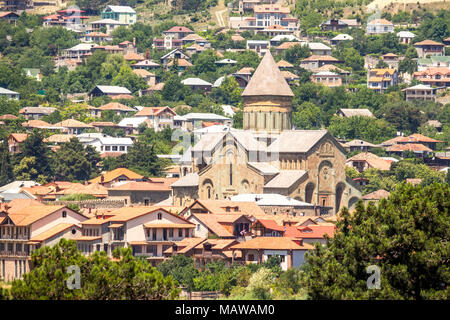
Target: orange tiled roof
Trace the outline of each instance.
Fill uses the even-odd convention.
[[[432,152],[434,151],[420,143],[409,143],[405,144],[396,144],[386,148],[387,151],[394,152],[408,151],[425,152]]]
[[[378,200],[389,197],[390,194],[391,193],[383,189],[381,189],[376,191],[375,191],[366,195],[361,198],[364,200]]]
[[[29,134],[17,133],[11,133],[10,136],[11,137],[19,143],[21,143],[25,141],[27,139],[28,135]]]
[[[139,76],[144,77],[155,76],[155,74],[151,73],[145,69],[134,69],[133,72],[134,73]]]
[[[119,191],[117,190],[128,191],[171,191],[171,184],[177,181],[179,178],[163,178],[162,181],[156,181],[134,182],[136,181],[128,182],[111,188],[108,190],[112,190]]]
[[[412,134],[412,135],[405,137],[401,137],[400,139],[396,140],[401,143],[404,142],[416,142],[435,143],[442,143],[443,141],[427,137],[421,134]]]
[[[174,115],[176,115],[176,114],[170,107],[166,106],[164,107],[145,107],[137,113],[136,112],[135,116],[149,116],[158,115],[166,110],[167,110]]]
[[[112,102],[107,104],[106,104],[99,107],[98,109],[102,110],[106,110],[123,111],[135,111],[133,108],[129,107],[118,102]]]
[[[123,175],[127,177],[128,179],[133,180],[139,180],[145,177],[143,177],[143,176],[130,170],[126,168],[118,168],[103,174],[104,179],[103,182],[105,183],[110,182],[114,180]],[[100,183],[102,175],[99,176],[93,179],[89,180],[89,183]]]
[[[67,223],[60,223],[49,229],[31,238],[30,237],[30,241],[35,241],[42,242],[66,230],[77,225],[73,224]]]
[[[284,60],[279,60],[281,61],[277,62],[277,66],[280,68],[290,68],[295,67],[292,64]]]
[[[303,238],[312,238],[323,239],[325,235],[327,235],[331,238],[333,238],[335,233],[336,227],[335,225],[310,225],[306,226],[300,226],[296,228],[300,231],[300,237]]]
[[[300,42],[292,42],[286,41],[288,42],[284,42],[275,48],[281,50],[288,49],[297,45],[300,45],[301,47],[302,43]]]
[[[33,128],[46,127],[52,127],[57,125],[53,125],[41,120],[30,120],[26,122],[24,122],[23,121],[22,126],[27,127]]]
[[[180,59],[177,59],[178,66],[181,67],[189,67],[193,66],[190,62],[183,58],[178,58]],[[168,66],[172,66],[174,64],[174,60],[170,61],[167,65]]]
[[[420,42],[414,43],[414,46],[431,45],[440,46],[444,46],[444,44],[431,40],[427,40],[429,39],[425,40],[424,40]]]
[[[142,56],[142,55],[135,53],[131,52],[124,55],[124,59],[128,61],[141,61],[146,59]]]
[[[64,120],[54,125],[54,126],[58,127],[75,128],[92,128],[92,126],[79,121],[74,119],[66,119],[68,120]]]
[[[302,62],[307,61],[321,61],[334,62],[338,62],[339,60],[331,56],[327,55],[311,55],[311,56],[302,60]]]
[[[10,214],[8,215],[12,220],[16,226],[28,226],[33,223],[61,209],[66,206],[60,205],[35,205],[33,206],[29,206]]]

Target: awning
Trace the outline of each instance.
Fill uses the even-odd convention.
[[[123,223],[114,223],[116,224],[112,224],[108,227],[111,228],[119,228],[123,226]]]
[[[144,228],[176,228],[180,229],[187,228],[195,228],[195,225],[193,224],[180,224],[171,223],[167,224],[144,224]]]

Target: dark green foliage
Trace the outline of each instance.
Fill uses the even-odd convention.
[[[188,292],[193,291],[194,287],[194,278],[199,277],[199,271],[195,267],[193,258],[180,254],[174,256],[169,259],[164,261],[157,266],[157,270],[161,272],[165,277],[170,276],[175,280],[185,287]]]
[[[12,285],[11,292],[12,299],[25,300],[35,300],[39,299],[58,300],[121,300],[125,299],[136,300],[149,300],[174,299],[178,297],[179,291],[171,277],[164,278],[162,274],[154,268],[146,261],[134,258],[130,249],[116,249],[113,254],[116,261],[112,261],[104,252],[96,252],[90,257],[83,256],[76,248],[76,242],[69,240],[62,239],[58,244],[52,247],[43,247],[33,252],[32,257],[33,269],[25,275],[23,280],[15,280]],[[81,289],[69,289],[67,281],[71,275],[67,271],[70,265],[80,267],[81,277]]]
[[[100,156],[91,145],[85,148],[81,142],[76,138],[72,138],[69,142],[62,144],[60,149],[57,152],[55,156],[54,167],[55,179],[63,181],[86,181],[97,174],[96,164],[100,161]]]
[[[355,212],[351,216],[346,209],[342,213],[342,220],[337,223],[337,231],[333,239],[329,240],[327,246],[317,245],[315,251],[307,254],[307,261],[301,283],[307,287],[310,299],[450,299],[450,291],[448,287],[450,273],[449,264],[450,254],[449,250],[450,224],[449,213],[450,186],[440,184],[434,184],[428,187],[401,185],[386,199],[381,200],[377,206],[371,204],[365,208],[363,204],[359,203]],[[381,288],[371,290],[367,288],[366,282],[370,275],[365,272],[368,265],[375,265],[381,268]]]

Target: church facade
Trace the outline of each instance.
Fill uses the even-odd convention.
[[[269,51],[263,59],[243,93],[244,105],[243,130],[231,128],[225,132],[206,134],[190,150],[191,162],[187,164],[189,170],[183,170],[182,178],[172,185],[174,205],[187,205],[197,199],[227,199],[234,195],[246,193],[278,193],[302,201],[314,204],[335,213],[344,206],[352,208],[361,196],[360,190],[346,177],[345,170],[346,157],[344,148],[325,130],[291,130],[292,104],[293,93],[280,72]]]

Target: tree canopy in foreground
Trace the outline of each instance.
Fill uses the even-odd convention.
[[[434,184],[426,187],[401,184],[387,199],[381,200],[377,206],[372,203],[365,207],[360,201],[354,213],[350,214],[347,210],[343,210],[334,238],[330,239],[327,246],[316,246],[316,250],[308,255],[302,278],[303,285],[307,287],[310,299],[450,299],[450,291],[448,284],[450,280],[450,248],[449,244],[450,232],[450,186],[446,184]],[[366,268],[371,265],[380,267],[380,289],[368,289],[367,282],[372,273],[367,273]]]

